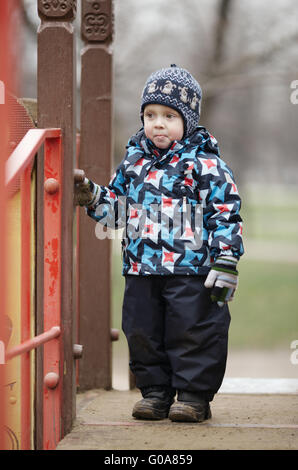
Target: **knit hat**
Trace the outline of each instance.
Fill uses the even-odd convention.
[[[200,108],[202,92],[199,84],[188,71],[173,64],[170,67],[161,69],[151,74],[147,80],[142,94],[141,107],[141,118],[143,123],[143,115],[144,109],[147,104],[161,104],[173,108],[182,115],[184,123],[184,137],[189,136],[195,129],[198,125],[200,114]]]

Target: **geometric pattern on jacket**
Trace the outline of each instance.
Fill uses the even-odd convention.
[[[242,220],[239,214],[241,202],[232,171],[221,158],[216,140],[204,127],[200,126],[191,136],[182,141],[175,141],[169,150],[161,152],[146,138],[142,129],[129,140],[124,158],[118,167],[108,186],[100,186],[91,182],[92,187],[99,190],[96,200],[92,207],[87,209],[87,214],[102,225],[117,229],[123,227],[122,251],[123,255],[123,274],[150,275],[194,274],[203,275],[207,274],[213,261],[220,255],[229,255],[238,258],[244,253],[242,238]]]

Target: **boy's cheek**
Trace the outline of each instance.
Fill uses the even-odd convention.
[[[152,136],[152,132],[149,126],[145,126],[147,127],[144,127],[145,136],[150,139]]]

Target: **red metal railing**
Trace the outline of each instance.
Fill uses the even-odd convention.
[[[20,178],[21,206],[21,322],[21,344],[8,351],[5,356],[8,361],[17,355],[21,355],[21,384],[22,404],[21,427],[21,449],[31,449],[31,378],[30,351],[43,343],[44,347],[43,431],[43,449],[55,449],[62,435],[61,418],[61,394],[63,373],[61,369],[63,364],[60,329],[61,279],[61,200],[62,156],[61,129],[31,129],[25,136],[8,159],[6,165],[6,187],[8,191],[14,187],[16,181]],[[31,165],[35,155],[44,144],[44,297],[44,333],[30,339],[31,321],[31,210]]]
[[[0,118],[0,207],[1,219],[0,242],[0,256],[1,260],[0,265],[0,337],[2,353],[0,367],[0,449],[3,449],[5,445],[5,435],[4,431],[5,415],[5,395],[4,391],[5,377],[5,364],[3,364],[3,347],[4,349],[3,335],[5,327],[4,320],[4,314],[6,307],[6,234],[6,194],[4,182],[5,176],[5,163],[7,156],[7,105],[5,102],[5,88],[10,82],[10,72],[11,54],[9,54],[9,7],[8,2],[0,2],[0,55],[1,85]]]
[[[61,335],[61,330],[59,326],[54,326],[49,330],[24,342],[19,345],[12,348],[5,354],[5,361],[9,360],[19,355],[26,353],[51,340],[52,339],[56,338]]]

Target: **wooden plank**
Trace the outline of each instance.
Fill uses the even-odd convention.
[[[79,167],[84,169],[89,178],[100,184],[108,184],[111,174],[112,134],[112,54],[111,50],[113,14],[113,4],[112,0],[94,1],[82,0],[82,18],[81,26],[82,38],[85,44],[81,54],[82,59],[81,82],[81,137],[79,163]],[[110,322],[111,306],[110,293],[110,256],[111,248],[109,239],[97,240],[95,233],[95,223],[81,211],[79,223],[80,242],[79,255],[79,275],[80,283],[79,300],[80,322],[80,337],[79,341],[84,347],[84,353],[79,365],[79,384],[80,390],[86,390],[94,388],[111,388],[111,345]]]

